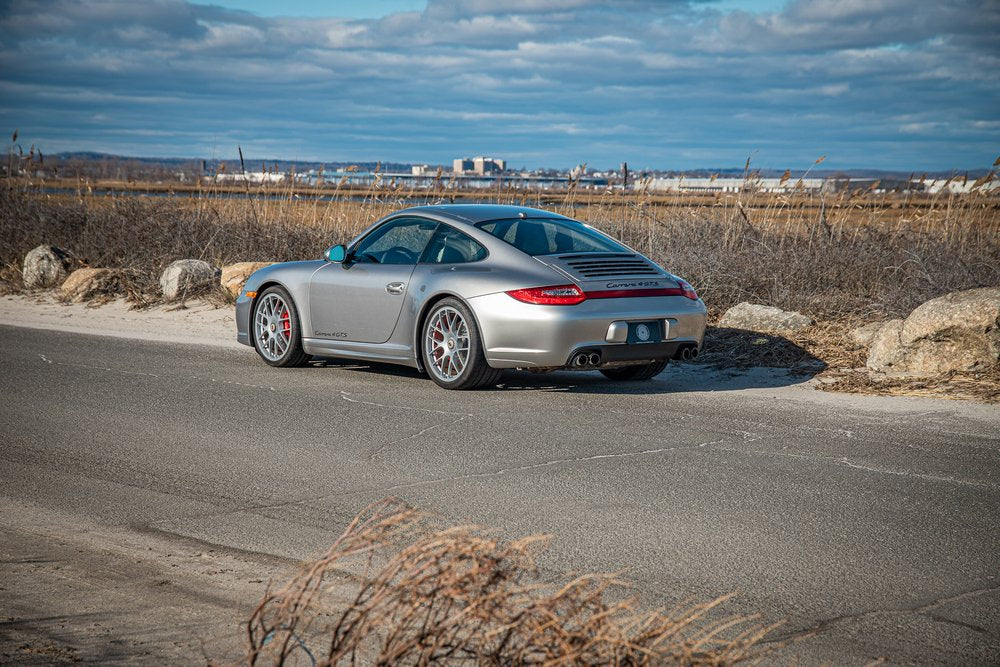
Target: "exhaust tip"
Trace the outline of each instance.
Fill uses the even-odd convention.
[[[582,367],[588,364],[588,356],[584,353],[580,353],[575,355],[572,361],[572,364],[577,367]]]
[[[591,353],[588,358],[589,365],[595,366],[599,365],[601,361],[601,356],[597,353]]]

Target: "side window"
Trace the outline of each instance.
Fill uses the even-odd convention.
[[[441,224],[428,245],[420,262],[444,264],[473,262],[486,258],[487,250],[475,240],[463,233],[445,224]]]
[[[415,218],[401,218],[386,223],[369,234],[353,250],[353,261],[357,263],[407,264],[416,264],[427,243],[437,226],[436,222]]]

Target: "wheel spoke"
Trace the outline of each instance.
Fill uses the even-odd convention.
[[[259,352],[267,359],[271,361],[278,361],[285,355],[291,346],[292,330],[292,316],[290,305],[277,293],[268,293],[263,298],[257,308],[253,318],[254,328],[254,335]]]
[[[462,376],[468,366],[471,352],[471,344],[470,327],[460,311],[445,305],[431,315],[426,326],[424,337],[424,348],[430,372],[440,380],[452,381]]]

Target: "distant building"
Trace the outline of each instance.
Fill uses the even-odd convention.
[[[473,158],[462,158],[453,160],[453,172],[456,174],[465,174],[486,175],[502,173],[506,170],[506,161],[489,157],[478,156]]]
[[[975,180],[969,177],[961,178],[956,177],[947,179],[923,179],[910,183],[915,191],[922,191],[931,194],[937,194],[943,191],[952,194],[967,194],[974,191],[987,192],[1000,188],[1000,180]]]
[[[278,173],[261,171],[259,172],[233,173],[219,173],[213,177],[219,182],[244,182],[260,184],[267,183],[280,183],[285,181],[286,177],[285,173]],[[205,180],[212,180],[213,176],[206,176]]]
[[[421,164],[417,165],[411,165],[411,175],[416,176],[423,176],[433,173],[437,170],[433,170],[428,164]]]
[[[794,178],[785,179],[773,178],[690,178],[678,177],[676,178],[655,178],[650,180],[648,187],[650,191],[672,192],[739,192],[749,190],[761,192],[788,192],[798,190],[816,192],[823,188],[825,178],[806,178],[802,179]]]

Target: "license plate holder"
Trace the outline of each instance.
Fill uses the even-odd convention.
[[[655,320],[657,321],[633,322],[628,323],[627,343],[639,345],[643,344],[658,343],[662,342],[664,333],[662,320]]]

